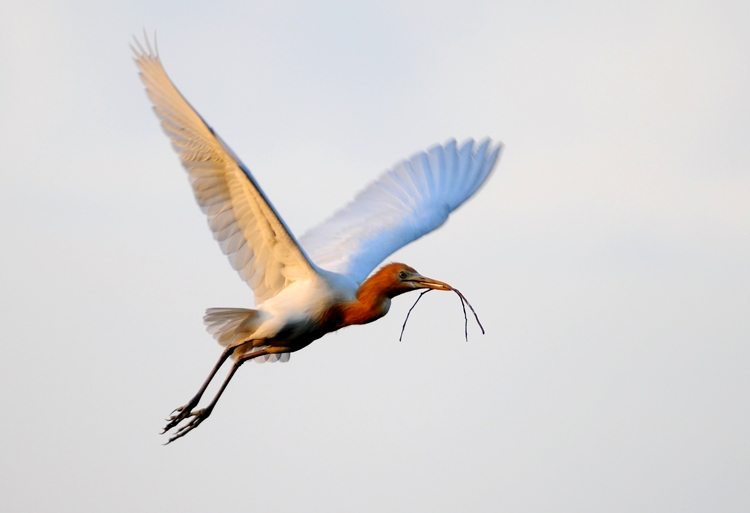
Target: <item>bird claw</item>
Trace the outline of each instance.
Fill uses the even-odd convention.
[[[192,410],[197,405],[197,401],[191,400],[189,403],[177,408],[172,411],[169,418],[165,419],[167,421],[167,425],[163,429],[161,434],[165,434],[193,414]]]
[[[186,419],[190,419],[187,423],[178,429],[169,439],[164,445],[167,445],[177,439],[182,437],[200,425],[211,413],[211,408],[204,408],[204,409],[193,411],[190,409],[182,409],[178,415],[175,415],[173,420],[171,420],[162,433],[163,434],[175,427],[181,422]]]

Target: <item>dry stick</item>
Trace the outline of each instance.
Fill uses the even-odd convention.
[[[468,305],[475,317],[475,319],[479,326],[482,332],[482,334],[485,334],[485,331],[480,321],[476,312],[470,303],[466,298],[459,290],[454,288],[453,290],[457,293],[462,300],[462,306],[464,302]],[[464,314],[465,312],[465,307],[464,309]]]
[[[465,320],[465,341],[468,342],[468,318],[466,312],[466,310],[463,297],[462,298],[461,294],[456,291],[460,299],[463,312]]]
[[[405,327],[411,312],[417,304],[423,295],[433,289],[428,289],[423,291],[422,291],[418,297],[415,302],[409,310],[402,326],[401,334],[400,335],[399,340],[401,343]]]
[[[473,307],[463,294],[458,289],[452,288],[452,289],[460,298],[465,320],[465,338],[468,343],[468,317],[467,317],[465,305],[468,305],[474,315],[475,319],[483,334],[485,334],[485,331],[480,321],[476,312]],[[415,308],[421,297],[432,289],[428,289],[421,292],[412,306],[409,310],[402,326],[401,334],[398,341],[402,341],[403,334],[410,315],[412,310]]]

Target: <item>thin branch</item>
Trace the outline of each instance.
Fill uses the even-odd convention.
[[[399,341],[402,341],[403,334],[408,320],[412,310],[413,310],[423,295],[431,291],[433,289],[426,289],[420,293],[415,302],[409,310],[402,326],[401,335],[400,333]]]
[[[464,325],[465,331],[465,341],[468,342],[468,319],[466,311],[464,298],[462,296],[456,289],[452,289],[458,294],[461,304],[464,316],[465,321]]]
[[[462,293],[458,289],[452,288],[452,290],[460,297],[464,318],[464,323],[465,339],[468,343],[468,318],[466,310],[466,305],[469,306],[482,333],[485,334],[485,331],[474,308]],[[414,303],[408,311],[401,330],[399,341],[403,341],[402,340],[406,325],[412,311],[416,306],[422,296],[434,289],[427,289],[422,291]]]
[[[464,301],[465,302],[467,306],[468,305],[472,312],[474,316],[476,321],[480,328],[482,332],[482,334],[485,334],[485,331],[482,325],[476,312],[470,303],[466,298],[459,290],[454,288],[453,290],[459,295],[462,300],[462,305]]]

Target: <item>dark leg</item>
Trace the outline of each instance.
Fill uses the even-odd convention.
[[[245,362],[260,356],[276,353],[288,352],[289,348],[269,347],[240,357],[236,360],[214,398],[206,407],[200,410],[192,411],[188,411],[180,421],[189,418],[191,419],[173,434],[167,443],[168,444],[185,435],[200,425],[210,414],[238,368]],[[168,428],[172,429],[176,424]],[[166,428],[164,432],[169,431]]]
[[[161,434],[165,433],[173,428],[190,415],[191,410],[199,403],[202,396],[217,372],[236,348],[237,347],[226,347],[223,352],[201,387],[194,397],[186,404],[173,410],[171,416],[167,419],[168,423],[163,430]]]

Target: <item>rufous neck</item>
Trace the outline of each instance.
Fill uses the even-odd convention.
[[[382,317],[389,311],[391,301],[387,289],[381,281],[376,276],[372,276],[362,284],[359,288],[355,299],[344,307],[343,316],[344,325],[361,324],[369,323]]]

